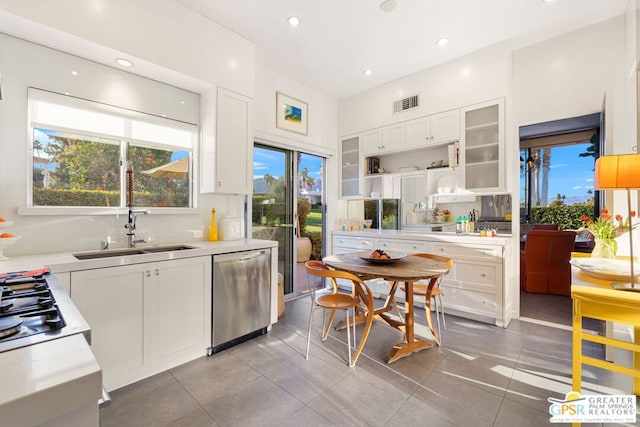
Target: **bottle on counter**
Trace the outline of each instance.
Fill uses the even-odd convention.
[[[211,215],[211,223],[209,229],[208,236],[208,240],[211,241],[218,241],[218,231],[216,219],[216,213],[215,208],[212,208]]]

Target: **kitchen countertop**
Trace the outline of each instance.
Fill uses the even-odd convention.
[[[466,243],[483,244],[504,245],[512,241],[512,234],[499,234],[495,237],[481,237],[479,233],[471,233],[463,235],[459,235],[453,232],[434,232],[411,230],[386,230],[370,229],[359,231],[334,231],[332,235],[378,238],[393,238],[423,240],[439,241],[455,243]]]
[[[0,419],[3,426],[33,426],[57,420],[59,425],[98,425],[98,402],[102,392],[101,370],[82,333],[71,336],[0,353],[0,366],[4,367],[2,385],[0,389]],[[77,421],[76,413],[81,414],[81,420]]]
[[[135,264],[210,255],[277,246],[278,241],[251,239],[242,239],[240,240],[211,242],[207,241],[201,241],[178,243],[171,243],[171,245],[183,244],[194,248],[194,249],[111,257],[85,260],[77,260],[71,252],[57,253],[47,253],[13,257],[8,260],[0,261],[0,273],[34,269],[50,266],[54,273],[95,269]],[[135,247],[141,249],[153,247],[155,245],[139,245]],[[75,251],[72,253],[92,252],[96,251],[84,250],[86,251]],[[164,246],[169,244],[161,244],[156,246]]]

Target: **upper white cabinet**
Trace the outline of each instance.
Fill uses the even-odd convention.
[[[431,136],[431,120],[429,116],[424,116],[404,123],[404,147],[407,149],[414,149],[423,148],[430,144]]]
[[[457,109],[436,114],[430,116],[431,124],[430,144],[442,144],[460,140],[460,110]]]
[[[362,152],[365,156],[373,154],[380,154],[385,151],[383,143],[383,134],[381,128],[371,130],[367,131],[361,134],[362,142]]]
[[[464,137],[462,141],[462,165],[464,165],[464,176],[465,188],[477,193],[503,191],[505,186],[504,171],[504,100],[500,99],[468,107],[462,109]]]
[[[252,165],[253,125],[252,120],[253,114],[252,99],[237,93],[218,87],[217,100],[215,155],[215,191],[220,193],[243,194],[250,194],[252,190]],[[207,170],[203,168],[203,172]]]
[[[341,185],[341,197],[346,198],[361,197],[360,182],[361,173],[360,162],[360,136],[353,136],[341,140],[341,166],[340,171],[341,175],[340,179]]]
[[[383,129],[382,151],[386,151],[386,152],[399,150],[403,148],[403,142],[404,124],[402,123],[386,126]]]

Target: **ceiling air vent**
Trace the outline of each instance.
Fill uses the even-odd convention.
[[[393,107],[393,112],[395,113],[415,108],[419,106],[419,100],[418,95],[413,95],[415,96],[408,97],[394,102]]]

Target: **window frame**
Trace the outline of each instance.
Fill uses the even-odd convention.
[[[94,101],[83,99],[35,88],[28,87],[29,93],[27,99],[28,117],[26,133],[27,147],[27,160],[26,177],[27,181],[26,204],[18,208],[18,214],[23,215],[103,215],[122,214],[127,212],[125,196],[125,176],[128,145],[151,147],[161,149],[187,151],[190,165],[189,194],[189,207],[159,207],[138,206],[152,210],[154,214],[193,214],[198,212],[197,187],[197,172],[200,127],[195,124],[113,106]],[[34,161],[33,135],[36,128],[61,132],[74,133],[85,136],[118,141],[120,148],[120,185],[121,191],[120,206],[103,207],[79,206],[33,206],[34,187],[33,182]],[[34,102],[41,101],[54,103],[67,107],[113,115],[124,121],[124,127],[130,136],[133,121],[155,125],[162,125],[184,130],[191,134],[191,139],[189,147],[156,141],[136,138],[129,136],[119,136],[81,129],[75,129],[63,126],[33,120]],[[167,126],[168,122],[176,126]],[[49,101],[50,97],[55,101]]]

